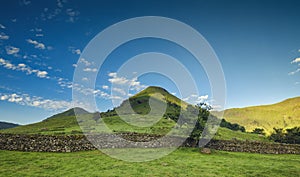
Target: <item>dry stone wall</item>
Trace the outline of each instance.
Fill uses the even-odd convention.
[[[160,136],[152,135],[143,135],[132,133],[119,134],[121,138],[112,140],[110,143],[109,139],[111,136],[106,134],[95,136],[89,136],[88,140],[87,139],[84,135],[35,135],[0,134],[0,150],[30,151],[31,152],[68,152],[83,151],[94,150],[98,148],[132,148],[136,147],[143,148],[143,146],[150,148],[154,148],[175,146],[177,142],[182,140],[178,137],[169,137],[164,141],[154,141]],[[275,143],[267,143],[250,141],[226,140],[211,140],[205,147],[218,150],[238,152],[264,153],[277,154],[300,154],[300,145],[283,144]],[[197,141],[192,139],[188,139],[180,146],[185,147],[197,147]],[[122,138],[132,141],[136,142],[136,144],[128,144],[121,142]],[[96,147],[89,141],[90,140],[96,141],[100,146]],[[139,143],[144,142],[146,143]]]

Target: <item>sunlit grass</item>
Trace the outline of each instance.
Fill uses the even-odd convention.
[[[187,148],[181,148],[167,156],[150,162],[134,163],[114,159],[98,151],[94,151],[67,153],[49,153],[27,152],[0,151],[1,160],[0,167],[0,176],[270,176],[274,177],[279,176],[299,176],[300,172],[300,160],[299,155],[269,155],[216,151],[209,155],[198,153],[199,149]]]

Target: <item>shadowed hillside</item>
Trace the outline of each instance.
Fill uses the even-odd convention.
[[[18,126],[20,125],[12,123],[4,122],[0,122],[0,130],[3,129],[13,128]]]

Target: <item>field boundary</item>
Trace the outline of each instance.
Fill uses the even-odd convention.
[[[31,152],[69,152],[84,151],[95,150],[98,148],[133,148],[135,147],[130,147],[125,144],[111,144],[107,143],[107,139],[105,139],[106,144],[100,147],[96,147],[88,141],[84,135],[41,135],[7,134],[0,134],[0,150],[24,151]],[[211,140],[205,147],[217,150],[237,152],[247,152],[251,153],[272,154],[300,154],[300,145],[290,144],[271,143],[254,141],[226,140]],[[123,138],[133,141],[140,142],[146,142],[160,137],[157,135],[153,135],[130,133],[124,133],[120,134]],[[172,147],[174,142],[181,137],[169,137],[170,141],[166,143],[159,143],[155,141],[150,146],[146,147],[148,148]],[[180,147],[197,147],[197,141],[193,139],[187,139]],[[101,142],[105,138],[110,137],[105,134],[98,136],[91,136]],[[144,147],[134,146],[137,148],[146,148]]]

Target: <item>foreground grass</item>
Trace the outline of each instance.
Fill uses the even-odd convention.
[[[197,149],[182,148],[177,150],[171,154],[160,159],[148,162],[138,163],[131,163],[113,159],[106,155],[98,151],[79,152],[71,153],[49,153],[27,152],[0,151],[1,162],[0,163],[0,176],[299,176],[300,172],[300,155],[267,155],[244,153],[239,153],[216,151],[209,155],[205,154],[200,154]]]

